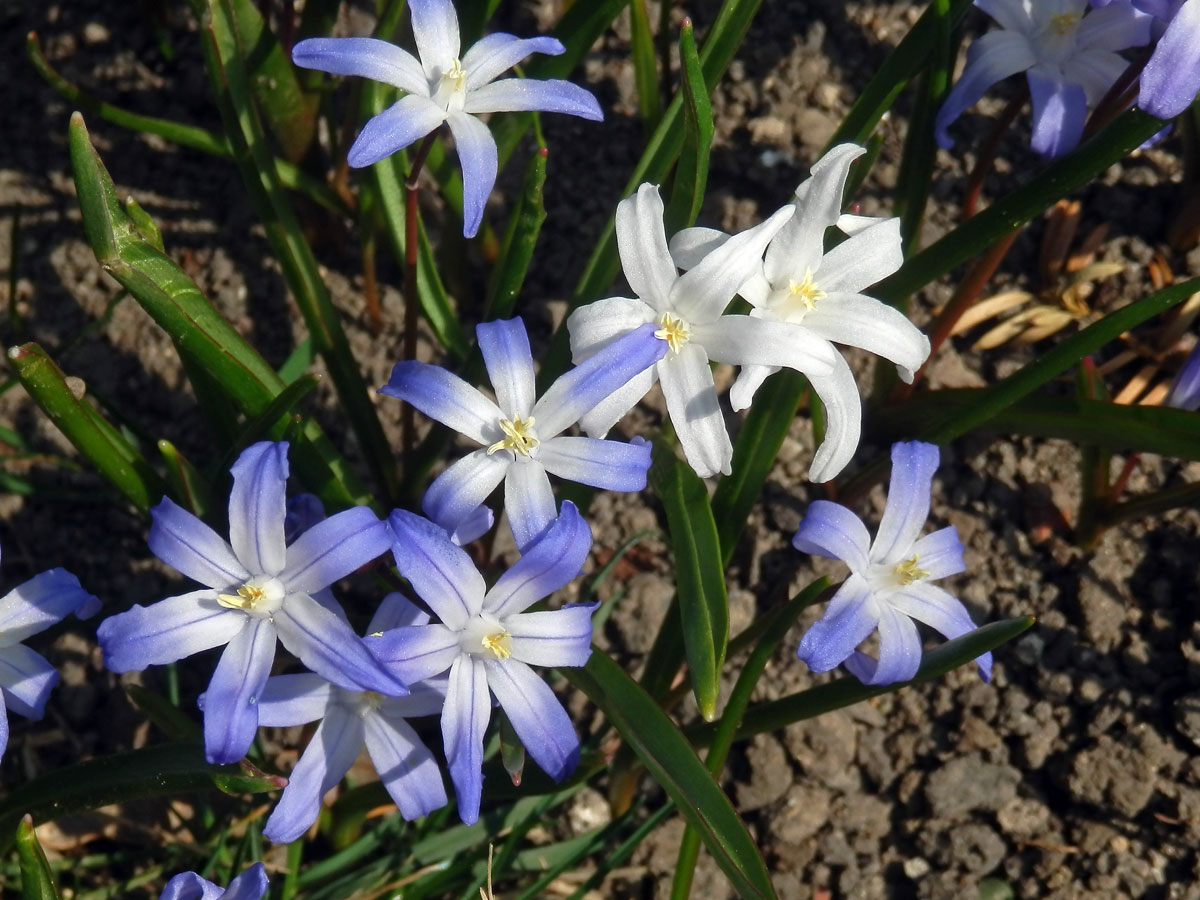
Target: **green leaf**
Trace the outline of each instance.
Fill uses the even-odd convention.
[[[8,349],[8,360],[29,395],[84,457],[135,506],[145,512],[168,492],[168,487],[134,446],[86,400],[84,383],[76,378],[74,386],[40,346],[32,343]]]
[[[702,715],[710,721],[716,714],[721,670],[724,662],[729,630],[729,613],[719,540],[705,484],[686,463],[679,459],[669,441],[659,440],[652,444],[653,461],[648,480],[664,506],[674,557],[676,589],[683,626],[684,645],[692,679],[692,688]]]
[[[525,750],[507,715],[501,710],[499,714],[499,725],[498,730],[502,763],[514,786],[520,786],[525,765]]]
[[[525,280],[537,241],[546,216],[543,198],[543,191],[547,173],[547,149],[540,146],[531,156],[519,202],[511,217],[489,285],[488,298],[482,320],[510,317]]]
[[[648,129],[653,129],[661,113],[656,56],[653,37],[650,28],[649,19],[645,0],[629,0],[632,36],[632,56],[639,111],[643,121]]]
[[[16,841],[21,877],[21,900],[59,900],[59,894],[47,859],[37,839],[31,817],[27,815],[22,818],[17,826]]]
[[[170,442],[162,438],[156,444],[166,464],[167,479],[171,487],[172,495],[177,498],[183,506],[197,516],[203,518],[211,507],[211,486],[205,478],[185,456]]]
[[[742,898],[775,898],[770,876],[755,843],[728,799],[701,762],[683,735],[648,694],[602,651],[594,649],[586,667],[560,669],[563,675],[586,694],[614,725],[645,765],[653,778],[663,787],[687,822],[699,831],[707,849]]]
[[[141,685],[131,684],[126,686],[126,690],[132,702],[169,739],[176,742],[193,744],[202,740],[202,729],[200,723],[185,713],[163,696]]]
[[[217,477],[230,469],[239,453],[252,444],[271,437],[276,424],[283,420],[296,420],[295,408],[320,382],[321,376],[316,373],[302,376],[286,386],[261,413],[248,419],[238,437],[228,448],[224,456],[213,468]]]
[[[267,362],[230,326],[175,263],[145,240],[129,219],[109,175],[91,143],[81,115],[73,115],[70,130],[70,153],[85,234],[101,266],[126,289],[171,338],[186,368],[207,373],[235,407],[250,417],[261,413],[284,388],[284,383]],[[294,449],[293,463],[304,481],[332,509],[371,501],[369,495],[314,422],[307,421],[304,429],[305,441]],[[290,419],[282,419],[273,429],[272,438],[279,439],[290,425]]]
[[[988,624],[926,652],[916,676],[910,681],[881,686],[864,685],[852,676],[844,676],[825,684],[772,701],[749,706],[736,733],[736,739],[743,740],[761,733],[778,731],[796,722],[808,719],[919,683],[940,677],[1015,638],[1034,624],[1033,617],[1021,617]],[[687,731],[688,735],[698,747],[707,745],[714,740],[717,730],[715,725],[705,724]]]
[[[682,69],[683,112],[685,135],[674,177],[671,195],[664,216],[667,234],[671,235],[694,224],[699,214],[706,190],[710,151],[714,132],[713,115],[707,87],[695,45],[693,26],[690,19],[685,19],[680,35],[680,54]]]
[[[37,823],[50,821],[71,813],[144,798],[213,790],[231,794],[258,793],[277,790],[286,783],[284,779],[252,771],[243,764],[216,766],[204,762],[203,747],[197,744],[168,744],[91,759],[65,767],[14,787],[0,802],[0,835],[12,835],[21,818],[29,813]],[[0,853],[8,847],[0,846]]]
[[[125,204],[125,210],[135,228],[144,240],[160,252],[165,252],[161,230],[147,212],[135,201],[133,197],[128,197]]]
[[[315,259],[283,190],[252,98],[251,74],[243,64],[254,48],[251,34],[243,33],[232,0],[208,0],[203,45],[210,79],[245,185],[317,349],[322,356],[345,415],[358,438],[364,456],[389,498],[400,493],[395,457],[382,428],[365,383]]]

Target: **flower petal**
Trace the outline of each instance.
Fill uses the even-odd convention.
[[[399,592],[391,592],[384,597],[367,627],[368,634],[400,627],[425,625],[430,623],[431,617]]]
[[[292,543],[303,533],[326,517],[323,503],[316,495],[309,493],[301,493],[288,500],[284,524],[285,540],[288,544]]]
[[[464,518],[450,533],[451,540],[460,547],[465,546],[476,540],[491,529],[495,522],[495,515],[490,508],[481,504]]]
[[[267,890],[268,881],[264,865],[260,863],[255,863],[231,881],[225,891],[221,896],[221,900],[261,900]]]
[[[250,574],[237,558],[229,545],[201,520],[169,499],[165,498],[151,510],[152,523],[148,539],[149,548],[158,558],[186,576],[208,587],[222,590],[245,582]]]
[[[451,778],[455,787],[460,817],[465,824],[473,824],[478,818],[482,787],[483,738],[491,713],[491,699],[488,687],[488,676],[481,661],[471,656],[463,655],[451,667],[447,696],[441,719],[443,741]]]
[[[913,545],[912,550],[918,557],[920,569],[928,573],[926,577],[931,580],[935,580],[959,573],[967,569],[963,557],[963,546],[954,526],[949,526],[922,537]]]
[[[675,264],[679,269],[688,270],[700,263],[705,257],[728,241],[730,236],[720,230],[704,227],[690,227],[681,230],[671,237],[668,244],[670,254]]]
[[[518,549],[523,550],[543,532],[557,516],[557,506],[545,469],[538,461],[527,459],[517,459],[507,470],[504,481],[505,489],[505,510]]]
[[[490,455],[482,448],[470,453],[444,470],[427,490],[422,500],[422,508],[434,525],[444,532],[442,536],[446,538],[457,531],[469,518],[477,514],[477,509],[500,483],[512,462],[512,453],[500,452]]]
[[[436,676],[414,684],[409,695],[405,697],[384,697],[380,702],[379,708],[380,714],[389,719],[410,718],[436,715],[440,714],[444,705],[449,678],[447,674]]]
[[[489,686],[507,715],[527,752],[552,779],[559,782],[574,770],[579,760],[579,741],[570,718],[548,685],[525,664],[512,659],[506,660],[483,659]]]
[[[499,419],[506,417],[500,408],[476,389],[457,376],[440,367],[414,361],[402,361],[395,365],[388,383],[379,389],[379,393],[398,398],[412,405],[430,418],[482,444],[490,442],[489,437],[495,432]]]
[[[203,718],[205,751],[208,762],[221,764],[236,762],[244,756],[253,741],[258,725],[257,701],[266,683],[275,655],[276,627],[269,619],[247,618],[245,628],[231,639],[220,659],[207,689]]]
[[[866,685],[884,685],[908,681],[914,677],[920,665],[922,649],[919,633],[910,618],[898,612],[886,603],[880,603],[879,607],[880,617],[878,625],[879,635],[879,657],[877,661],[860,652],[852,655],[845,662],[846,669]]]
[[[103,651],[105,668],[113,672],[141,671],[149,666],[170,663],[226,643],[240,633],[249,620],[245,613],[220,606],[213,590],[207,589],[165,599],[146,607],[136,605],[125,612],[105,619],[96,630]]]
[[[856,380],[848,364],[840,355],[831,375],[825,376],[809,375],[809,382],[824,406],[826,423],[824,439],[814,455],[808,474],[810,480],[817,483],[829,481],[840,473],[853,457],[860,441],[862,410]]]
[[[59,567],[38,574],[15,588],[0,600],[0,647],[16,644],[62,620],[68,613],[75,612],[78,618],[86,618],[98,609],[100,600],[82,588],[76,576]]]
[[[932,627],[949,640],[975,630],[976,626],[962,602],[941,588],[925,583],[915,583],[903,588],[888,599],[898,612]],[[992,655],[989,651],[976,658],[980,673],[985,681],[990,680],[992,665]]]
[[[285,561],[284,521],[287,513],[286,490],[288,475],[288,445],[283,442],[262,441],[245,448],[231,468],[233,484],[229,500],[230,542],[235,554],[250,573],[276,575],[282,571]]]
[[[784,286],[788,280],[801,282],[809,271],[815,273],[821,263],[826,229],[837,222],[842,211],[844,187],[851,164],[866,152],[865,148],[848,142],[833,147],[813,165],[811,175],[796,190],[796,213],[773,238],[766,250],[763,270],[769,283]]]
[[[406,685],[391,676],[370,653],[360,637],[342,620],[304,593],[294,592],[287,595],[281,608],[274,613],[274,622],[283,645],[312,671],[338,686],[351,691],[371,690],[390,695],[403,695],[407,693]]]
[[[446,805],[447,798],[438,763],[412,727],[402,720],[389,720],[380,715],[368,715],[363,720],[367,751],[388,793],[396,803],[404,820],[414,820]]]
[[[185,872],[176,875],[169,880],[160,895],[159,900],[216,900],[226,894],[223,889],[193,872]]]
[[[392,85],[410,93],[429,95],[429,85],[419,61],[403,49],[386,41],[373,38],[349,37],[345,38],[311,38],[297,42],[292,51],[292,60],[298,66],[344,76],[355,75]]]
[[[1197,343],[1188,355],[1171,385],[1163,405],[1189,411],[1200,409],[1200,343]],[[0,624],[0,630],[4,625]]]
[[[521,318],[483,322],[477,326],[476,333],[489,379],[495,391],[502,417],[510,420],[515,417],[528,418],[535,402],[535,377],[531,350],[525,325]]]
[[[869,567],[870,537],[866,527],[858,516],[842,505],[824,500],[816,500],[810,504],[792,540],[793,546],[801,552],[845,562],[854,573],[865,574]]]
[[[690,326],[711,322],[718,318],[743,285],[762,270],[763,253],[770,242],[795,214],[795,207],[790,204],[778,210],[762,223],[732,236],[706,256],[694,267],[676,280],[671,287],[669,298],[670,307],[679,312]]]
[[[548,667],[585,665],[591,653],[592,624],[591,617],[598,607],[597,603],[567,604],[560,609],[517,614],[509,617],[503,623],[512,638],[512,658],[528,664]]]
[[[1152,17],[1137,12],[1126,3],[1118,3],[1090,10],[1079,23],[1075,35],[1077,50],[1076,57],[1083,55],[1089,50],[1097,50],[1113,52],[1147,44],[1151,38]]]
[[[1012,75],[1028,69],[1037,63],[1037,59],[1028,39],[1015,31],[996,30],[985,34],[973,42],[968,49],[966,65],[959,80],[950,91],[936,116],[935,131],[937,142],[945,150],[954,145],[947,129],[963,112],[977,103],[992,85]]]
[[[488,128],[483,122],[464,112],[449,112],[447,119],[456,144],[463,175],[463,202],[464,236],[470,238],[475,236],[482,222],[483,212],[495,182],[498,165],[498,151],[494,140]]]
[[[830,671],[849,657],[855,649],[875,628],[879,620],[878,605],[872,601],[870,588],[863,577],[853,573],[834,595],[824,615],[805,632],[798,647],[797,656],[814,672]]]
[[[754,396],[765,380],[771,375],[781,370],[780,366],[743,365],[737,378],[730,390],[729,396],[731,408],[736,412],[749,408],[752,404]]]
[[[458,21],[454,7],[450,0],[410,0],[409,6],[412,18],[412,26],[419,55],[427,77],[431,82],[449,71],[460,52],[460,35]]]
[[[0,760],[2,760],[7,746],[9,735],[9,728],[4,700],[2,691],[0,691]]]
[[[363,718],[340,711],[333,711],[318,726],[296,765],[288,777],[288,783],[263,830],[263,835],[275,843],[289,843],[301,837],[318,818],[322,797],[342,780],[362,749],[364,738]]]
[[[597,100],[589,91],[568,81],[555,79],[544,79],[509,78],[486,84],[468,93],[464,105],[464,112],[471,114],[482,114],[498,112],[537,111],[567,114],[593,121],[603,121],[603,114]]]
[[[604,399],[589,412],[580,418],[580,426],[591,438],[601,438],[653,388],[658,379],[658,367],[655,366],[631,378],[627,384]]]
[[[500,619],[516,614],[565,585],[578,576],[590,549],[592,539],[590,529],[573,503],[564,500],[560,514],[554,522],[497,581],[484,598],[483,609]]]
[[[615,227],[619,253],[625,277],[634,293],[659,313],[670,310],[669,294],[677,276],[677,271],[668,249],[663,218],[664,208],[657,185],[643,183],[634,195],[623,200],[618,204],[615,216]]]
[[[364,641],[372,655],[384,665],[389,672],[407,684],[415,684],[446,671],[461,654],[459,633],[438,622],[424,625],[403,626],[369,634]]]
[[[931,353],[929,339],[899,311],[875,299],[859,294],[832,294],[818,302],[816,308],[805,317],[804,326],[828,340],[864,349],[883,357],[896,364],[902,380],[910,384],[915,374]]]
[[[1093,107],[1098,104],[1116,81],[1128,67],[1129,63],[1118,53],[1096,50],[1079,53],[1061,65],[1067,81],[1078,82],[1083,88],[1088,106]]]
[[[707,358],[735,365],[756,364],[791,368],[806,374],[831,375],[838,354],[826,338],[803,325],[746,315],[723,315],[715,322],[695,327],[693,333],[694,341],[703,346]]]
[[[7,708],[28,718],[36,720],[42,718],[45,703],[50,693],[59,680],[58,670],[36,652],[20,643],[0,648],[0,688]]]
[[[559,436],[539,446],[538,461],[549,473],[567,480],[611,491],[642,491],[646,485],[646,476],[651,460],[650,444],[646,442],[638,444],[571,436]]]
[[[393,548],[398,570],[439,619],[453,630],[461,630],[470,618],[479,613],[486,588],[483,578],[467,553],[450,541],[444,530],[419,516],[403,510],[395,510],[388,519],[396,538]]]
[[[823,256],[813,275],[822,290],[829,294],[856,294],[887,277],[899,269],[904,260],[900,232],[900,220],[896,218],[883,219],[851,236]],[[816,304],[819,310],[823,301]]]
[[[939,462],[939,448],[935,445],[918,441],[894,443],[891,451],[892,469],[886,505],[870,555],[871,562],[891,566],[911,556],[913,547],[928,517],[932,478]]]
[[[1034,151],[1049,158],[1056,158],[1070,151],[1079,143],[1087,113],[1087,104],[1084,90],[1081,85],[1063,80],[1059,74],[1048,66],[1035,66],[1027,72],[1033,107],[1033,130],[1031,146]]]
[[[644,300],[614,297],[595,301],[577,309],[568,317],[567,326],[569,330],[573,361],[578,364],[614,341],[643,325],[656,321],[655,311]]]
[[[462,58],[461,63],[467,77],[466,87],[468,94],[488,83],[534,52],[549,55],[559,55],[566,51],[561,42],[552,37],[544,36],[524,39],[502,32],[494,32],[482,38],[469,48]]]
[[[360,506],[342,511],[318,523],[303,534],[286,551],[286,566],[280,577],[288,590],[308,593],[322,590],[390,550],[392,536],[387,524],[378,519],[370,507]]]
[[[687,461],[700,477],[710,477],[718,473],[727,474],[731,473],[732,446],[718,401],[712,374],[704,350],[699,344],[689,343],[673,358],[664,359],[657,367],[668,411]]]
[[[668,348],[667,342],[655,336],[656,325],[648,323],[611,342],[558,378],[533,407],[539,437],[543,440],[552,438],[589,413],[600,403],[664,357]]]
[[[1171,119],[1183,112],[1193,101],[1200,90],[1200,54],[1197,50],[1200,33],[1200,2],[1185,2],[1168,25],[1140,77],[1138,105],[1147,112],[1162,119]]]
[[[305,724],[323,718],[334,695],[334,688],[327,680],[314,673],[308,672],[269,677],[258,700],[260,725],[270,727],[288,727]]]
[[[426,97],[416,93],[404,96],[391,106],[369,119],[363,127],[347,153],[347,164],[354,168],[365,168],[410,145],[414,142],[437,129],[447,118],[446,111]]]
[[[975,0],[975,5],[996,21],[1002,28],[1020,33],[1031,32],[1035,26],[1030,14],[1032,5],[1021,0]]]

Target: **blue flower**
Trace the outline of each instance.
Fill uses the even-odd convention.
[[[1116,51],[1146,44],[1150,38],[1150,18],[1132,8],[1128,0],[1117,0],[1087,13],[1088,0],[975,0],[975,5],[992,17],[1002,28],[988,32],[970,45],[962,76],[949,93],[935,121],[938,144],[947,149],[954,143],[946,129],[968,108],[974,105],[992,85],[1014,74],[1025,71],[1033,102],[1033,150],[1044,156],[1059,157],[1075,147],[1081,137],[1088,109],[1101,99],[1129,64]]]
[[[58,622],[72,612],[80,619],[87,619],[99,609],[100,601],[82,588],[76,576],[58,567],[41,573],[18,586],[0,599],[0,759],[4,754],[9,734],[6,711],[10,710],[33,720],[41,719],[48,696],[59,680],[59,673],[41,655],[20,643]]]
[[[175,876],[168,882],[158,900],[215,900],[220,897],[224,900],[260,900],[267,891],[268,881],[263,863],[256,863],[247,869],[229,883],[227,888],[223,889],[193,872],[186,872]]]
[[[505,485],[505,506],[518,548],[523,549],[556,518],[556,505],[547,474],[608,490],[637,491],[645,488],[651,448],[645,443],[626,443],[560,434],[605,398],[662,357],[667,345],[654,337],[654,327],[646,324],[560,377],[536,403],[534,366],[523,320],[513,319],[478,324],[478,339],[497,402],[440,367],[413,361],[399,362],[381,393],[403,399],[431,417],[484,446],[452,465],[432,483],[421,504],[428,517],[451,533],[460,530],[502,480]]]
[[[963,548],[953,525],[920,538],[929,510],[931,481],[940,459],[937,446],[917,441],[892,445],[892,472],[887,504],[874,542],[860,518],[844,507],[824,500],[812,503],[792,542],[799,551],[844,561],[852,573],[833,597],[823,617],[803,635],[797,654],[814,672],[827,672],[842,663],[865,684],[881,685],[910,680],[917,673],[923,648],[913,619],[925,623],[951,639],[976,628],[962,602],[930,582],[965,570]],[[854,649],[877,629],[880,636],[878,661]],[[975,660],[984,679],[990,678],[992,655],[986,652]]]
[[[343,688],[403,695],[406,688],[381,669],[344,619],[313,596],[388,550],[391,540],[389,529],[367,507],[354,507],[313,525],[288,546],[285,538],[287,462],[287,443],[260,442],[246,449],[232,467],[233,483],[229,504],[230,541],[226,541],[200,520],[166,498],[153,509],[149,545],[157,557],[206,588],[129,610],[101,622],[98,632],[107,667],[114,672],[138,671],[227,644],[210,682],[204,712],[205,749],[209,762],[226,763],[240,759],[251,745],[258,723],[258,701],[274,660],[277,639],[307,667]]]
[[[437,761],[405,719],[438,714],[442,709],[446,691],[445,679],[412,684],[408,697],[388,697],[375,692],[348,691],[313,673],[276,676],[268,679],[258,704],[260,725],[288,727],[321,720],[294,769],[278,803],[262,833],[277,844],[297,840],[316,821],[323,796],[344,778],[364,745],[384,785],[405,819],[413,820],[445,805],[447,800]],[[398,593],[386,596],[368,627],[368,633],[427,624],[430,618]]]
[[[599,122],[604,117],[594,97],[582,88],[563,80],[494,79],[532,53],[561,54],[565,48],[558,40],[548,37],[521,39],[507,33],[490,33],[461,55],[458,19],[450,0],[411,0],[410,7],[419,60],[395,45],[373,38],[311,38],[296,44],[291,55],[296,65],[340,75],[359,75],[389,84],[407,92],[396,104],[369,120],[348,152],[347,161],[351,167],[366,167],[409,145],[447,122],[453,134],[463,172],[464,236],[474,237],[481,223],[484,206],[494,184],[498,162],[496,145],[486,125],[475,116],[486,113],[531,110],[566,113]]]
[[[1197,343],[1188,356],[1172,384],[1163,405],[1189,411],[1200,410],[1200,343]]]
[[[1138,105],[1144,110],[1162,119],[1173,118],[1183,112],[1194,100],[1200,88],[1200,0],[1134,0],[1134,6],[1165,23],[1165,29],[1140,76]]]
[[[389,519],[396,539],[393,549],[399,570],[441,622],[394,628],[365,639],[373,652],[398,677],[412,684],[449,671],[449,683],[441,719],[444,746],[462,820],[472,824],[478,817],[482,787],[483,740],[495,696],[530,756],[556,781],[566,777],[578,763],[579,743],[570,720],[553,692],[529,666],[583,666],[589,658],[594,604],[569,605],[557,610],[523,612],[531,605],[576,578],[589,551],[592,535],[574,505],[564,501],[561,516],[489,590],[468,555],[448,539],[443,529],[414,514],[396,510]]]

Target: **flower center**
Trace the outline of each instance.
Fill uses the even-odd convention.
[[[510,633],[504,628],[497,632],[486,634],[482,637],[481,643],[485,651],[489,652],[498,660],[508,659],[512,652],[512,639]]]
[[[1064,36],[1073,31],[1075,27],[1083,16],[1080,12],[1065,12],[1053,14],[1050,21],[1050,27],[1058,36]]]
[[[364,717],[376,711],[379,707],[383,700],[383,695],[375,691],[363,691],[358,698],[358,711],[360,716]]]
[[[501,418],[498,424],[505,437],[501,440],[491,445],[486,451],[489,456],[501,450],[510,450],[525,456],[530,456],[540,443],[531,430],[536,420],[532,416],[524,420],[518,416],[511,420]]]
[[[901,585],[909,585],[919,580],[929,576],[930,572],[922,569],[918,567],[919,555],[915,555],[908,559],[903,561],[896,565],[893,572]]]
[[[463,68],[460,60],[455,58],[448,69],[442,73],[437,82],[431,84],[433,91],[432,99],[445,109],[461,108],[466,91],[467,74]]]
[[[268,576],[258,576],[245,583],[234,594],[218,593],[217,600],[218,604],[229,609],[237,609],[245,612],[268,617],[281,607],[286,592],[279,580]]]
[[[672,353],[677,354],[690,338],[691,334],[682,320],[673,316],[669,313],[663,313],[659,321],[660,328],[654,332],[654,337],[667,342]]]
[[[807,268],[803,280],[799,282],[790,279],[788,287],[788,296],[791,300],[800,302],[809,310],[814,309],[817,302],[827,296],[826,292],[820,289],[813,279],[812,270]]]

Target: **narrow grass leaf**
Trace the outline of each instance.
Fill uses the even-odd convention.
[[[203,518],[211,507],[211,486],[202,473],[169,440],[161,439],[156,444],[166,465],[166,476],[173,493],[182,505],[198,517]]]
[[[59,900],[59,895],[49,863],[36,836],[31,816],[25,815],[17,825],[16,840],[18,860],[21,876],[21,900]]]
[[[629,0],[631,19],[631,30],[632,56],[639,113],[647,130],[653,130],[661,113],[661,101],[659,95],[659,84],[653,35],[650,28],[649,18],[645,0]]]
[[[683,24],[680,37],[680,55],[682,67],[681,88],[683,95],[684,138],[675,172],[670,198],[664,218],[668,235],[693,225],[698,217],[706,191],[710,151],[714,133],[713,112],[694,38],[694,27],[688,18]]]
[[[489,284],[488,299],[482,319],[505,318],[511,316],[529,269],[535,247],[546,217],[543,194],[547,173],[547,149],[539,146],[532,155],[527,169],[519,201],[511,216]]]

